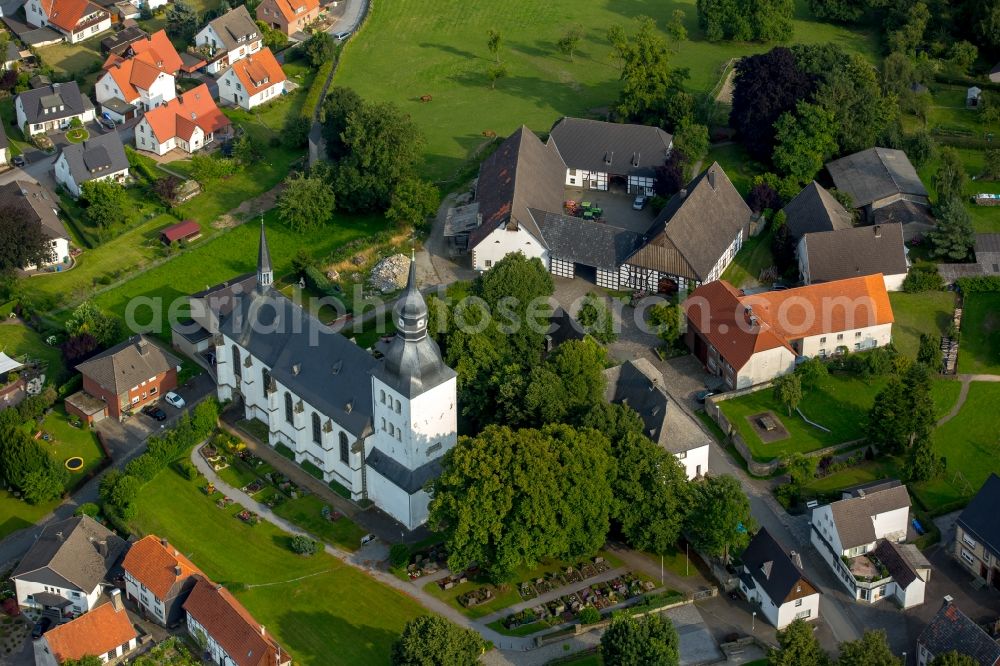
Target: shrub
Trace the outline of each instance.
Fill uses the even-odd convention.
[[[96,517],[99,512],[99,506],[95,503],[88,502],[80,505],[74,512],[73,516],[83,516]]]
[[[583,625],[594,624],[601,621],[602,617],[600,612],[592,606],[586,606],[577,614],[577,620]]]
[[[399,544],[395,544],[390,548],[389,557],[391,565],[397,568],[405,566],[409,563],[410,553],[410,549],[406,544],[400,543]]]
[[[310,265],[305,267],[302,274],[307,285],[311,288],[324,294],[330,293],[332,287],[331,282],[327,278],[319,269],[314,266]]]
[[[971,277],[960,278],[955,282],[963,293],[988,292],[1000,292],[1000,276],[975,276]]]
[[[193,481],[197,479],[199,475],[197,468],[190,462],[185,460],[176,462],[176,468],[182,477],[190,481]]]
[[[936,265],[930,262],[922,261],[918,261],[910,270],[903,283],[903,290],[907,293],[918,293],[928,291],[942,290],[944,284],[943,280],[939,274]],[[958,281],[963,280],[968,278],[963,278]]]
[[[293,552],[305,556],[310,556],[316,553],[317,547],[317,543],[313,540],[305,536],[297,535],[291,539],[290,546]]]

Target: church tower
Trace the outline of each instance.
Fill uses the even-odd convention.
[[[370,499],[393,516],[410,515],[409,528],[414,528],[426,520],[428,496],[422,489],[424,483],[440,472],[439,460],[457,441],[457,374],[444,363],[439,347],[427,332],[428,306],[416,286],[416,261],[412,257],[406,290],[393,309],[397,331],[380,367],[373,374],[373,434],[366,448],[367,486]]]
[[[263,219],[262,218],[261,223],[259,249],[257,267],[257,289],[262,292],[270,288],[273,282],[273,272]]]

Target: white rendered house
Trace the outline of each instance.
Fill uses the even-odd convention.
[[[281,96],[284,90],[286,77],[280,65],[269,48],[264,48],[259,52],[237,61],[218,78],[219,100],[237,105],[248,110],[274,100]]]
[[[14,105],[18,125],[26,136],[63,130],[67,129],[73,120],[78,119],[82,124],[95,120],[95,111],[93,105],[88,98],[82,95],[76,81],[66,83],[57,83],[23,92],[17,95]]]
[[[803,575],[800,556],[793,551],[789,554],[763,527],[753,538],[741,556],[740,589],[750,602],[758,604],[765,619],[778,629],[782,629],[795,620],[799,619],[810,621],[819,618],[820,591]]]
[[[138,634],[127,611],[124,607],[119,589],[110,589],[110,601],[70,621],[53,627],[33,644],[36,666],[57,666],[72,660],[77,661],[89,656],[95,657],[103,664],[119,664],[138,647]]]
[[[129,166],[120,137],[116,131],[105,134],[97,135],[79,144],[71,144],[64,147],[54,165],[54,174],[56,182],[64,187],[75,197],[80,197],[84,183],[92,181],[110,181],[122,184],[127,181],[129,174]]]
[[[241,5],[212,20],[195,35],[195,47],[203,50],[207,62],[206,69],[209,73],[218,75],[239,60],[260,51],[263,45],[263,40],[258,26],[245,7]]]
[[[50,27],[62,34],[67,42],[76,43],[95,36],[111,28],[111,17],[108,11],[97,5],[86,0],[28,0],[24,5],[27,23],[36,27]]]

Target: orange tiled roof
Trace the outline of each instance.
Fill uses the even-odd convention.
[[[128,552],[122,563],[124,570],[146,587],[160,600],[166,599],[174,585],[201,571],[183,555],[154,535],[149,535],[135,543]],[[176,571],[180,566],[180,574]]]
[[[68,32],[73,32],[82,17],[88,13],[88,8],[101,9],[94,6],[87,0],[41,0],[41,6],[48,18],[49,23]]]
[[[65,624],[55,627],[44,635],[53,654],[59,663],[68,660],[76,660],[88,655],[99,656],[136,638],[137,634],[125,610],[116,610],[111,602],[102,605]]]
[[[265,48],[255,54],[250,55],[233,64],[232,69],[250,96],[254,95],[278,83],[285,81],[286,77],[280,65],[269,48]]]
[[[162,71],[175,75],[182,68],[182,59],[167,36],[162,29],[144,38],[131,43],[125,53],[132,53],[134,58],[141,60],[156,67]]]
[[[213,584],[204,577],[199,577],[183,607],[207,632],[239,666],[275,666],[288,663],[289,657],[259,623],[253,617],[224,587]]]
[[[195,126],[200,127],[204,133],[215,132],[230,125],[230,121],[219,109],[212,98],[206,84],[202,84],[163,105],[147,111],[144,116],[158,142],[162,143],[173,137],[180,137],[186,140],[190,138]]]
[[[306,15],[319,8],[319,0],[275,0],[275,4],[281,12],[286,21],[291,21],[301,16]]]
[[[122,92],[127,102],[132,102],[139,97],[137,87],[147,91],[160,74],[164,73],[175,76],[182,66],[181,58],[167,38],[164,31],[160,30],[147,38],[132,43],[125,52],[126,57],[113,54],[108,57],[102,69],[109,72]]]

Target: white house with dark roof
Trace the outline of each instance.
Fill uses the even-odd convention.
[[[46,266],[69,261],[70,248],[69,235],[58,215],[58,199],[42,185],[26,180],[16,180],[0,186],[0,200],[13,205],[22,210],[26,218],[39,224],[43,232],[49,239],[51,253],[48,261],[42,264]],[[21,267],[28,271],[37,268],[33,264]]]
[[[838,230],[807,233],[803,235],[796,249],[800,275],[806,285],[881,273],[887,291],[900,291],[909,269],[909,262],[901,223],[880,224]]]
[[[42,610],[51,609],[64,613],[80,614],[94,608],[111,571],[127,547],[126,542],[87,515],[50,523],[44,528],[11,575],[15,588],[17,601],[20,606]]]
[[[955,538],[951,553],[976,579],[982,581],[995,591],[1000,591],[1000,511],[1000,476],[992,472],[976,495],[963,511],[957,520]]]
[[[95,119],[95,110],[91,100],[81,94],[77,82],[71,81],[64,83],[55,83],[25,91],[17,95],[14,102],[17,124],[26,136],[65,130],[75,118],[84,124]]]
[[[955,652],[968,657],[980,666],[1000,666],[1000,641],[993,638],[980,626],[959,609],[950,596],[946,596],[942,606],[918,637],[916,653],[918,666],[927,666],[938,656],[951,652]]]
[[[445,365],[436,343],[427,334],[428,309],[416,285],[415,262],[411,262],[408,287],[394,310],[397,333],[381,360],[323,324],[273,287],[273,272],[265,235],[262,227],[257,274],[251,290],[238,292],[228,314],[219,316],[219,334],[214,337],[218,398],[242,400],[246,417],[266,423],[270,445],[282,444],[292,450],[298,463],[310,463],[322,471],[324,480],[338,483],[349,491],[353,499],[367,499],[410,530],[426,522],[429,497],[423,486],[440,473],[440,459],[457,441],[456,373]]]
[[[75,197],[80,197],[84,183],[92,181],[109,181],[124,184],[129,176],[129,165],[120,136],[117,132],[95,135],[80,144],[68,144],[61,151],[54,165],[55,181],[64,187]]]
[[[259,28],[244,5],[240,5],[211,21],[195,35],[195,48],[204,52],[207,62],[206,71],[216,75],[220,74],[237,61],[261,50],[263,43],[263,39]]]
[[[764,527],[754,536],[740,557],[740,589],[749,601],[758,604],[765,619],[779,630],[798,619],[810,621],[819,618],[820,591],[805,576],[802,570],[801,557],[795,551],[787,552],[769,533]]]

